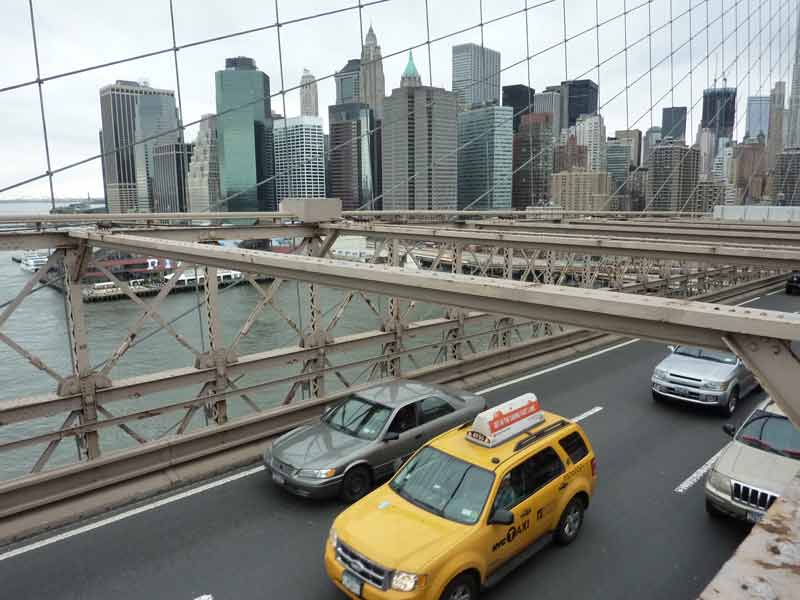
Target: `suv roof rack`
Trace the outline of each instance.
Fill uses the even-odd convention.
[[[566,420],[562,419],[534,433],[532,430],[527,430],[523,433],[527,436],[517,442],[514,448],[514,452],[524,449],[533,443],[565,427],[568,423]]]

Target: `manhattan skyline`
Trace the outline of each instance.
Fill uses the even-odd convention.
[[[326,107],[334,103],[332,74],[350,59],[361,55],[362,37],[373,24],[382,48],[388,95],[404,66],[408,45],[418,43],[425,21],[424,10],[409,9],[397,1],[363,8],[361,28],[356,10],[282,27],[284,94],[280,94],[281,71],[277,55],[277,39],[274,28],[180,51],[179,57],[183,123],[198,122],[203,114],[214,112],[213,73],[227,56],[252,56],[273,83],[272,109],[291,117],[300,114],[298,83],[304,67],[318,76],[320,115],[328,131]],[[37,26],[47,33],[39,39],[40,68],[44,77],[161,48],[168,37],[169,16],[157,2],[108,9],[102,1],[87,1],[85,12],[110,15],[105,31],[58,5],[37,16]],[[146,80],[155,88],[177,89],[172,53],[88,71],[80,76],[57,79],[43,86],[52,167],[57,168],[96,155],[99,124],[96,90],[119,79]],[[609,131],[631,127],[645,131],[650,127],[648,77],[644,77],[628,91],[628,111],[624,92],[611,100],[625,85],[623,58],[611,60],[596,73],[595,37],[587,34],[568,43],[568,77],[599,79],[601,111]],[[0,148],[0,187],[45,172],[40,115],[34,86],[3,95],[3,112],[16,115]],[[210,0],[194,4],[191,11],[179,5],[175,13],[178,45],[274,23],[274,8],[248,0],[221,2]],[[560,12],[543,7],[531,10],[531,54],[539,54],[531,61],[530,86],[540,91],[565,79]],[[496,21],[484,28],[484,45],[502,54],[502,67],[523,61],[501,73],[501,85],[529,84],[525,53],[525,31],[520,17]],[[28,12],[13,7],[0,28],[1,47],[21,60],[9,63],[0,86],[26,81],[31,78],[32,56]],[[688,69],[688,47],[674,56],[675,82],[674,105],[694,107],[687,117],[687,138],[693,136],[701,117],[697,97],[714,75],[715,56],[697,65],[693,78],[693,97],[689,98],[689,77],[678,83]],[[459,43],[481,43],[477,30],[432,43],[430,62],[424,47],[417,52],[417,64],[424,84],[451,90],[451,48]],[[54,177],[55,196],[103,195],[99,159]],[[478,0],[454,14],[449,3],[431,3],[431,39],[441,37],[477,22]],[[743,115],[748,94],[767,95],[777,79],[790,80],[793,47],[772,76],[759,88],[757,67],[740,85],[736,113]],[[282,22],[329,8],[328,1],[280,3]],[[49,196],[47,178],[1,194],[0,199]],[[654,69],[654,100],[670,90],[669,60]],[[650,68],[646,52],[630,52],[628,71],[637,77]],[[484,7],[484,21],[501,17],[520,3],[500,1]],[[661,60],[670,44],[663,30],[653,37],[653,64]],[[730,85],[734,85],[733,37],[724,44]],[[568,20],[568,34],[580,32],[589,16],[575,13]],[[630,13],[628,30],[647,28],[647,13]],[[653,29],[665,20],[666,2],[653,2]],[[660,125],[662,107],[674,104],[669,94],[652,109],[652,125]],[[617,7],[603,2],[600,20],[615,16]],[[619,21],[602,28],[613,37],[623,30]],[[694,41],[695,63],[705,48],[705,39]],[[184,134],[188,142],[196,137],[198,125],[191,125]],[[684,41],[684,28],[676,28],[675,47]],[[738,125],[733,136],[742,139],[744,119]],[[21,157],[13,148],[28,147],[33,151]],[[601,61],[617,50],[602,47]],[[96,37],[80,36],[91,26]],[[712,48],[720,32],[710,31]],[[763,73],[770,71],[765,57]],[[739,63],[740,78],[746,69]]]

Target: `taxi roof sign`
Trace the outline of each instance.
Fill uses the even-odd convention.
[[[497,406],[486,410],[476,415],[472,425],[466,434],[467,439],[482,446],[492,448],[543,422],[544,418],[536,395],[532,393],[526,393]]]

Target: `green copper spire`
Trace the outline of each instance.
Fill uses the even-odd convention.
[[[409,59],[401,78],[401,87],[420,86],[422,85],[420,76],[414,63],[412,51],[409,51]]]

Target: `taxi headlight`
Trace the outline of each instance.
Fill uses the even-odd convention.
[[[318,479],[326,479],[330,478],[334,476],[336,471],[333,467],[328,469],[300,469],[297,474],[297,477],[301,478]]]
[[[704,381],[702,385],[703,389],[715,391],[722,391],[726,390],[730,382],[731,381]]]
[[[420,587],[424,582],[424,576],[420,576],[415,574],[399,571],[394,573],[391,584],[392,589],[399,591],[408,592],[413,591],[419,583]]]
[[[653,373],[654,378],[659,379],[666,380],[668,375],[668,372],[664,369],[659,368],[655,368],[654,371],[654,375]]]
[[[710,487],[725,495],[730,493],[730,478],[713,469],[710,469],[708,477],[708,483]]]

